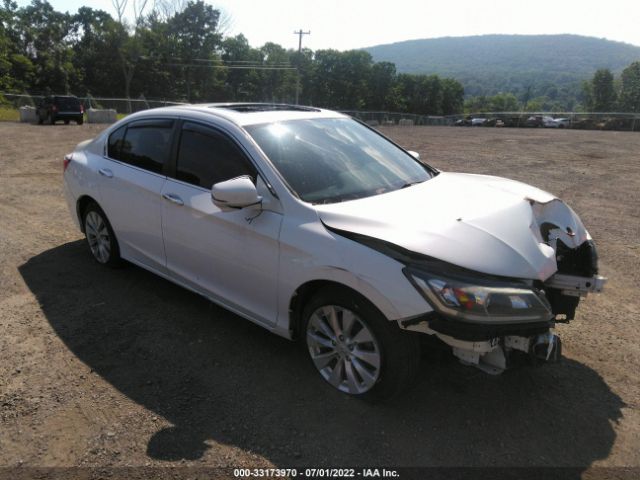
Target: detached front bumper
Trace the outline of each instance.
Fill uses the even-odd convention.
[[[489,373],[500,373],[507,368],[512,357],[528,355],[534,363],[559,361],[561,354],[561,342],[552,330],[557,322],[567,322],[574,318],[575,311],[581,297],[602,291],[607,278],[597,275],[595,250],[590,242],[580,249],[588,257],[593,268],[586,269],[586,275],[556,273],[543,282],[535,280],[526,281],[483,276],[472,272],[456,271],[454,267],[444,267],[435,263],[430,269],[408,267],[403,271],[409,280],[431,306],[434,311],[398,322],[401,328],[432,335],[451,347],[453,354],[464,363],[476,366]]]
[[[406,330],[432,335],[451,348],[454,355],[464,364],[474,366],[490,374],[500,374],[512,364],[515,357],[529,357],[531,363],[558,362],[561,357],[561,340],[552,330],[554,326],[554,321],[513,324],[491,324],[464,322],[444,318],[435,312],[429,314],[399,322],[400,327]]]
[[[452,353],[464,364],[476,367],[490,374],[500,374],[509,367],[517,355],[528,357],[532,365],[544,362],[555,363],[560,362],[562,349],[560,338],[549,329],[544,333],[525,336],[519,335],[507,335],[503,337],[496,337],[489,340],[473,342],[461,340],[445,335],[436,333],[437,337],[452,348]]]

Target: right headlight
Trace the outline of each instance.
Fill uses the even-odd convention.
[[[480,277],[475,278],[457,274],[450,275],[446,273],[432,273],[410,267],[406,267],[403,272],[414,286],[437,311],[449,317],[457,318],[461,320],[488,323],[528,322],[547,321],[553,318],[548,302],[531,288],[524,284],[511,284],[507,282],[486,280]]]

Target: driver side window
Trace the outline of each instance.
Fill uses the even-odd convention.
[[[219,132],[214,129],[197,124],[187,122],[183,125],[177,157],[176,174],[177,179],[194,185],[209,189],[216,183],[234,178],[243,175],[249,175],[255,182],[257,172],[253,165],[235,143]]]

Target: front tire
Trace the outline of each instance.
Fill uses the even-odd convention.
[[[308,302],[303,311],[303,328],[305,342],[311,361],[324,380],[341,392],[370,401],[387,400],[396,396],[412,384],[419,367],[420,357],[419,339],[413,334],[400,330],[396,324],[388,320],[368,301],[355,293],[336,288],[328,288],[321,291]]]
[[[116,267],[120,265],[121,261],[118,243],[113,230],[106,216],[100,207],[95,203],[90,203],[85,209],[83,216],[83,222],[86,240],[93,258],[99,263],[111,267]]]

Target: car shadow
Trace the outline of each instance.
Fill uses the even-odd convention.
[[[558,365],[519,369],[494,377],[453,362],[425,359],[417,386],[392,404],[373,405],[336,393],[320,379],[300,346],[274,335],[184,289],[134,266],[112,271],[91,261],[83,241],[74,241],[43,252],[20,266],[20,272],[52,327],[73,354],[130,399],[172,423],[171,427],[160,429],[148,439],[147,456],[166,461],[201,459],[212,440],[263,456],[277,465],[510,466],[560,466],[583,467],[608,456],[616,436],[612,424],[621,418],[622,400],[613,393],[597,372],[571,359]]]

